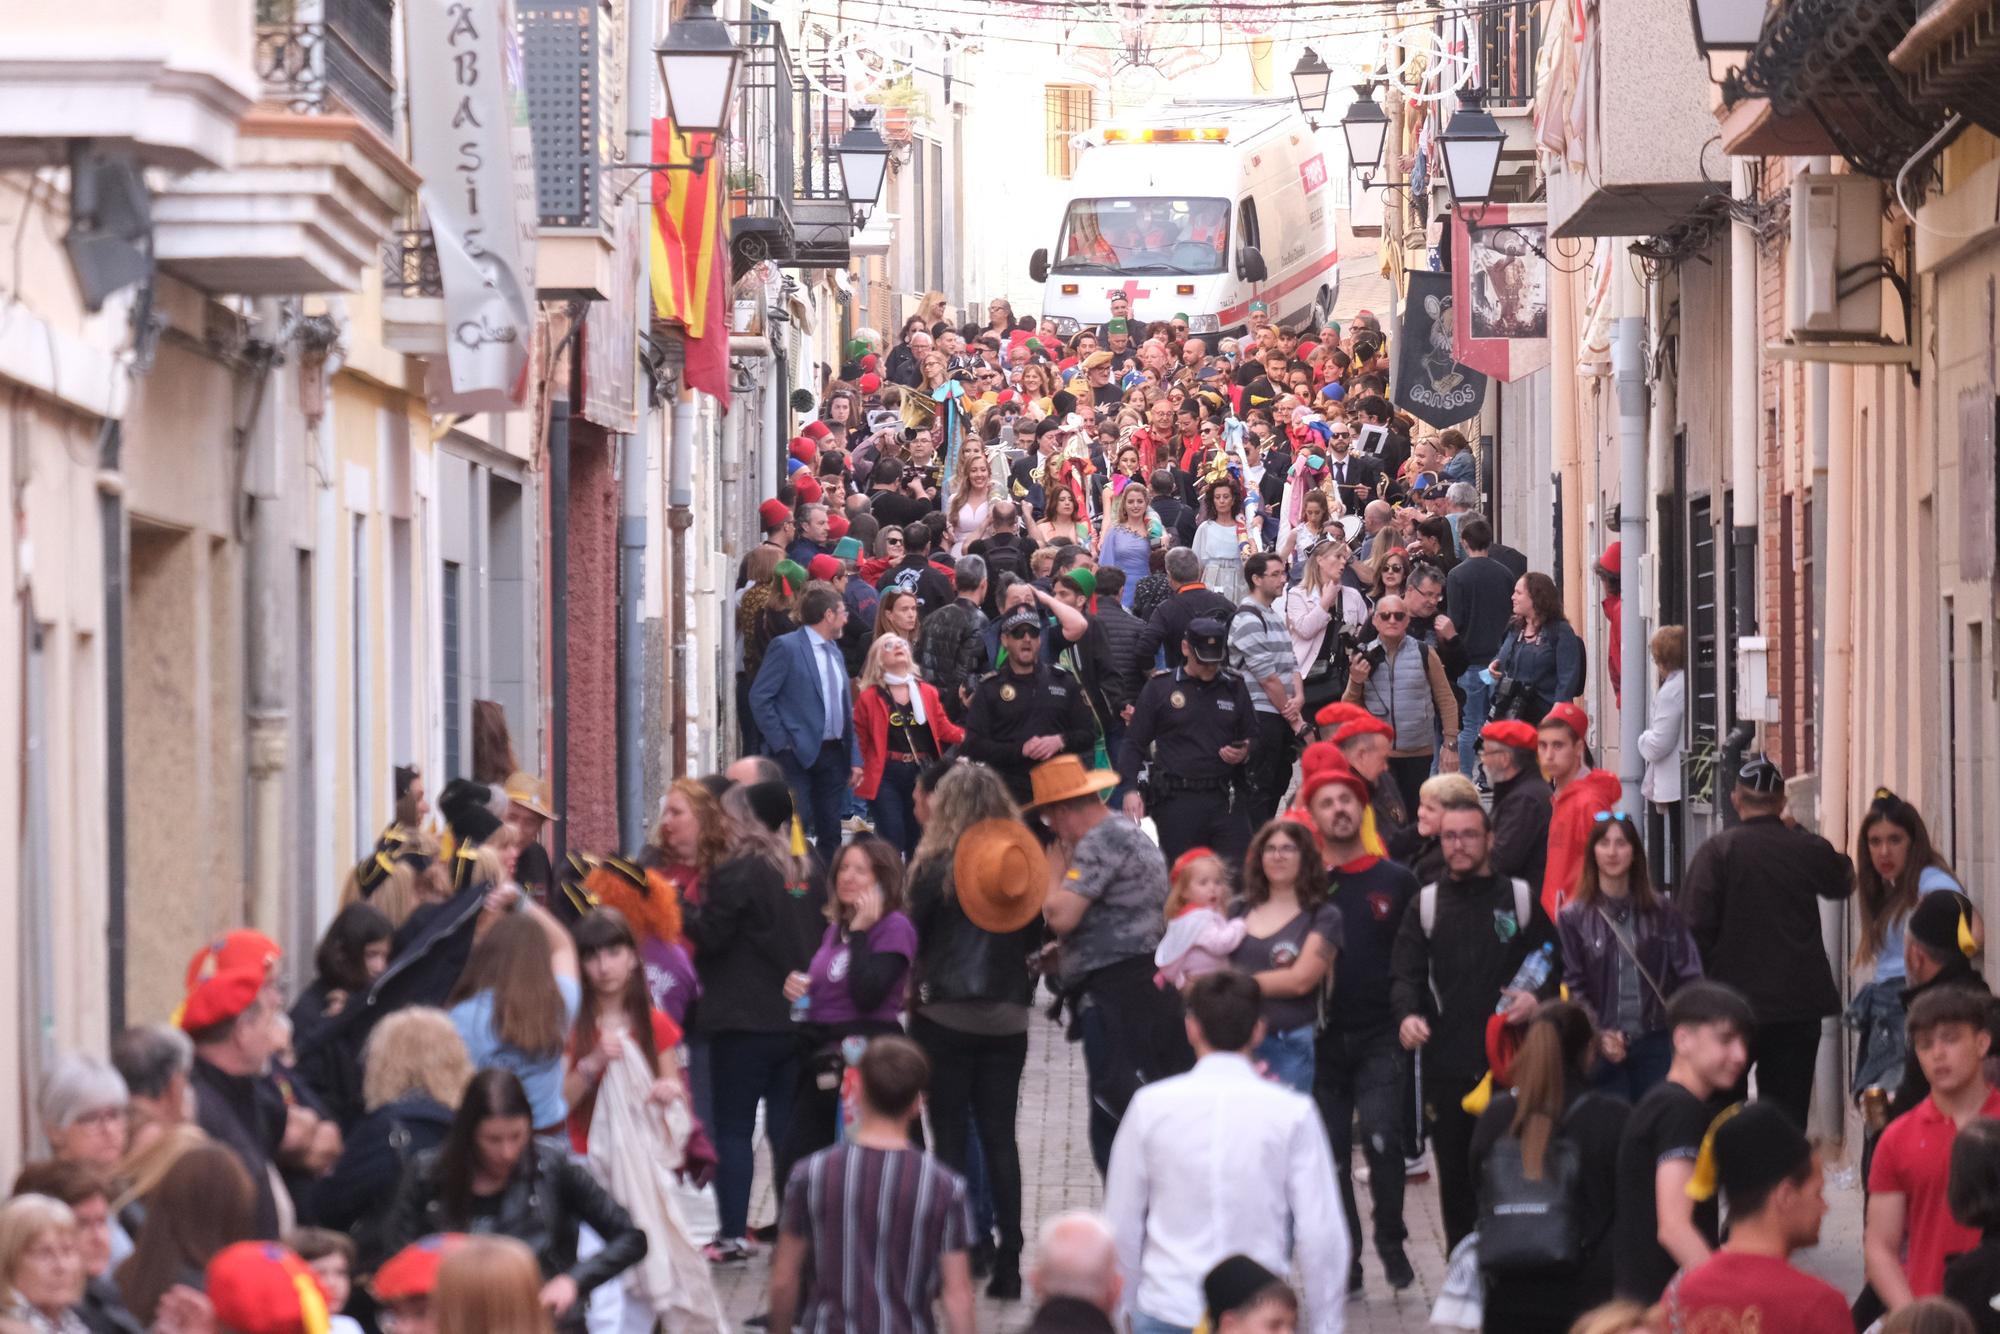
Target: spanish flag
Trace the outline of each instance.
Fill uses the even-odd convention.
[[[685,367],[687,384],[716,398],[726,413],[729,401],[727,292],[729,255],[722,212],[724,163],[713,155],[705,163],[692,169],[652,173],[651,281],[654,310],[659,317],[680,323],[685,332]],[[693,161],[696,149],[716,149],[711,137],[684,135],[675,130],[669,117],[653,121],[653,160],[657,163],[684,163]]]

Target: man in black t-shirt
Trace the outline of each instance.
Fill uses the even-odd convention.
[[[1673,994],[1666,1009],[1675,1054],[1667,1078],[1642,1098],[1626,1123],[1618,1151],[1614,1248],[1617,1294],[1647,1306],[1659,1300],[1677,1269],[1691,1270],[1707,1260],[1720,1239],[1716,1197],[1696,1204],[1687,1191],[1701,1143],[1727,1094],[1743,1073],[1754,1020],[1749,1002],[1730,986],[1706,980],[1687,983]]]

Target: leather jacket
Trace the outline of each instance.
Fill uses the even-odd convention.
[[[502,1193],[498,1209],[489,1220],[452,1217],[436,1180],[439,1150],[421,1154],[403,1181],[388,1223],[385,1253],[391,1254],[421,1237],[437,1233],[481,1231],[516,1238],[535,1252],[544,1280],[567,1274],[577,1286],[580,1301],[571,1314],[581,1318],[581,1300],[598,1286],[618,1276],[647,1254],[647,1237],[583,1165],[572,1160],[566,1151],[534,1140]],[[604,1240],[603,1248],[587,1260],[578,1262],[577,1241],[580,1223],[588,1223]]]
[[[1638,981],[1641,1031],[1652,1032],[1667,1028],[1665,1006],[1645,975],[1670,998],[1683,983],[1703,977],[1703,965],[1688,928],[1678,909],[1668,901],[1652,912],[1633,910],[1624,925],[1644,972]],[[1617,1003],[1617,970],[1624,951],[1597,905],[1572,902],[1563,907],[1558,918],[1564,981],[1573,997],[1586,1004],[1599,1028],[1607,1027]]]
[[[919,865],[911,877],[909,915],[917,928],[919,944],[911,1002],[913,1010],[937,1003],[983,1001],[1028,1006],[1033,1002],[1035,980],[1027,962],[1038,950],[1042,937],[1042,920],[1038,915],[1023,929],[1003,935],[986,931],[968,920],[954,893],[948,893],[952,862],[946,857],[934,857]]]

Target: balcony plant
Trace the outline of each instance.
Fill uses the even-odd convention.
[[[726,182],[730,198],[730,216],[735,219],[747,216],[751,197],[765,193],[764,180],[761,174],[751,168],[737,167],[729,171]]]
[[[907,143],[912,139],[914,121],[929,121],[931,113],[929,94],[915,85],[913,77],[906,75],[881,85],[866,100],[882,110],[881,131],[891,143]]]

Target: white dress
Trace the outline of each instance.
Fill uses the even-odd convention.
[[[955,535],[952,546],[954,555],[963,555],[968,545],[979,537],[988,521],[992,506],[990,496],[976,504],[966,503],[961,505],[955,517],[953,526]]]
[[[1233,603],[1242,601],[1246,589],[1242,567],[1244,552],[1235,525],[1209,520],[1201,523],[1195,533],[1191,548],[1202,561],[1202,581],[1209,588],[1226,597]]]

